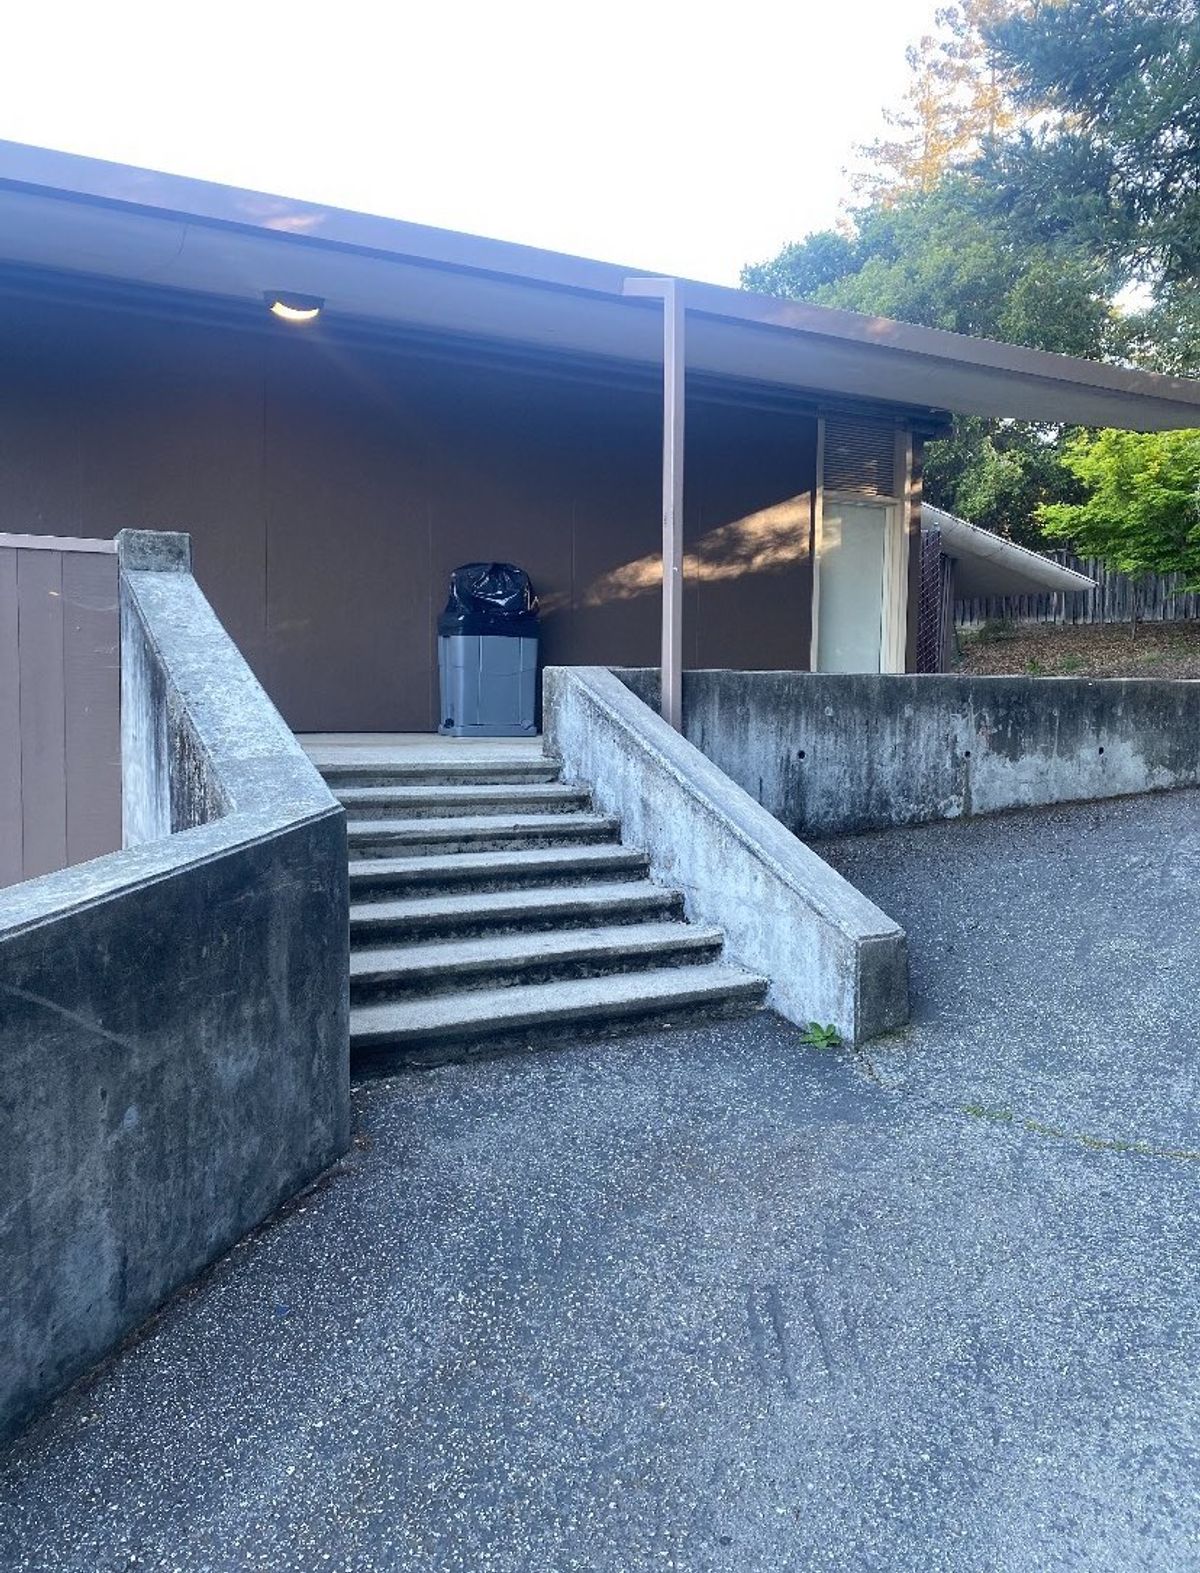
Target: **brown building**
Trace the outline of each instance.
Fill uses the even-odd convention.
[[[299,730],[424,730],[436,724],[434,625],[453,566],[476,559],[510,559],[527,569],[542,599],[545,662],[655,665],[659,655],[662,530],[662,305],[626,294],[627,269],[3,143],[0,147],[0,532],[107,538],[126,525],[190,532],[199,582],[288,721]],[[915,666],[922,443],[955,411],[1143,427],[1197,424],[1192,385],[715,287],[682,285],[686,319],[683,664],[696,667],[901,670]],[[269,309],[276,299],[321,303],[315,320],[284,320]]]

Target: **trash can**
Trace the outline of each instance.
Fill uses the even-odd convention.
[[[526,573],[512,564],[492,562],[467,564],[452,571],[448,603],[437,621],[441,710],[440,733],[447,736],[534,736],[538,650],[538,603]]]

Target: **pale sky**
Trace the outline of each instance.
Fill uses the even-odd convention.
[[[936,0],[720,0],[613,0],[550,4],[537,0],[309,4],[268,0],[43,1],[6,8],[0,68],[0,137],[722,283],[736,283],[739,268],[836,219],[854,144],[879,134],[882,107],[896,103],[905,83],[904,48],[931,25]]]

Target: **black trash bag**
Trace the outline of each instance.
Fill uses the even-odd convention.
[[[512,564],[493,562],[468,564],[456,568],[451,575],[449,599],[438,620],[438,635],[495,635],[513,637],[536,637],[538,626],[538,602],[526,573]]]

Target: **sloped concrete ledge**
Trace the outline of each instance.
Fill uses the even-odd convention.
[[[620,816],[624,841],[648,851],[654,877],[683,891],[688,917],[724,928],[729,958],[770,978],[769,1005],[792,1021],[834,1023],[846,1039],[857,1043],[902,1024],[908,1019],[907,948],[903,931],[655,713],[607,668],[547,668],[542,685],[546,750],[562,759],[566,779],[590,786],[599,809]]]
[[[123,762],[127,846],[123,851],[0,891],[0,1349],[0,1436],[93,1364],[164,1301],[345,1151],[349,1141],[347,864],[344,814],[234,648],[188,571],[187,537],[125,531],[121,537]]]

